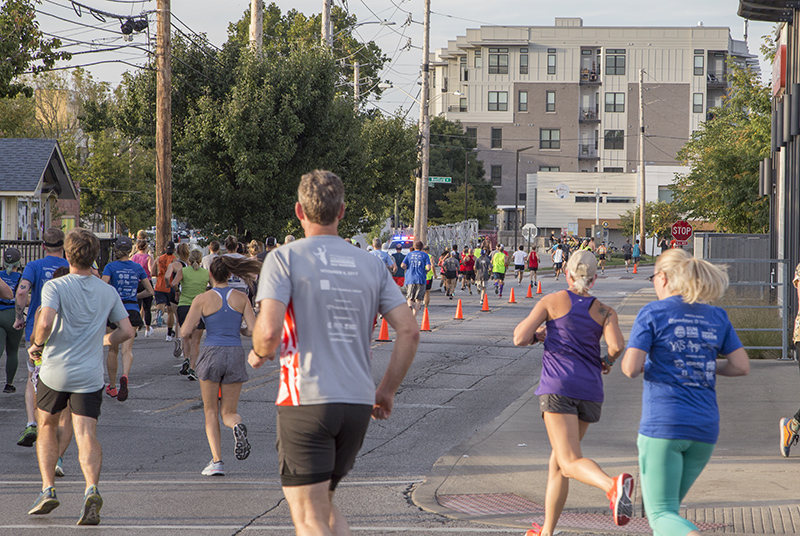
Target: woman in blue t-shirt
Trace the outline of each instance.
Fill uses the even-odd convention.
[[[655,534],[668,536],[698,534],[696,526],[679,515],[680,503],[711,457],[719,432],[719,413],[715,390],[716,376],[741,376],[749,373],[748,357],[724,310],[707,304],[723,296],[728,284],[728,276],[724,269],[692,256],[680,249],[672,249],[659,256],[651,279],[659,300],[643,307],[635,320],[622,364],[622,372],[633,379],[644,372],[643,406],[638,439],[640,478],[644,504],[649,523]],[[718,363],[717,358],[720,354],[725,360]]]

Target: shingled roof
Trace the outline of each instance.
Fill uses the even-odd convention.
[[[0,194],[35,195],[55,189],[61,199],[77,199],[77,192],[70,176],[57,140],[47,139],[33,139],[1,138],[0,143]]]

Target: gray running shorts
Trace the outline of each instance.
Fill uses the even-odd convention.
[[[199,379],[223,384],[238,383],[245,383],[248,379],[246,367],[246,356],[244,350],[241,346],[203,346],[196,364],[196,372]]]
[[[426,290],[426,284],[407,284],[407,300],[413,300],[420,301],[424,299],[425,294]]]
[[[288,487],[310,485],[330,480],[330,490],[334,490],[338,483],[353,467],[357,454],[361,447],[370,421],[373,406],[360,404],[333,403],[301,406],[277,406],[277,438],[276,445],[279,456],[279,467],[282,485]]]
[[[539,396],[540,402],[540,411],[544,414],[545,412],[550,413],[568,414],[577,415],[580,421],[591,423],[595,423],[600,420],[601,414],[602,403],[598,402],[582,400],[556,394],[544,394]]]

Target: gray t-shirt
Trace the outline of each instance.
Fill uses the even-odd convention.
[[[201,264],[202,268],[207,269],[205,270],[210,270],[211,261],[212,262],[219,255],[216,253],[208,253],[210,254],[204,256],[202,259]]]
[[[324,235],[305,238],[280,247],[266,257],[259,279],[257,301],[273,299],[287,305],[281,349],[281,378],[277,404],[293,406],[332,403],[374,404],[375,387],[370,368],[371,356],[370,346],[378,312],[384,314],[397,307],[405,304],[405,300],[384,263],[374,255],[353,246],[337,236]]]
[[[42,288],[41,308],[49,307],[57,311],[51,334],[44,348],[39,378],[52,390],[74,393],[87,393],[101,390],[104,384],[103,349],[103,338],[107,321],[117,322],[129,316],[115,288],[92,275],[86,276],[70,274],[47,282]]]

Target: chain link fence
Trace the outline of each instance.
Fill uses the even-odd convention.
[[[460,251],[466,244],[473,248],[478,246],[482,239],[479,235],[478,230],[479,228],[477,219],[472,219],[463,221],[459,223],[435,226],[429,227],[427,235],[428,239],[428,246],[430,247],[432,255],[438,256],[442,251],[450,249],[452,245],[457,245]]]

